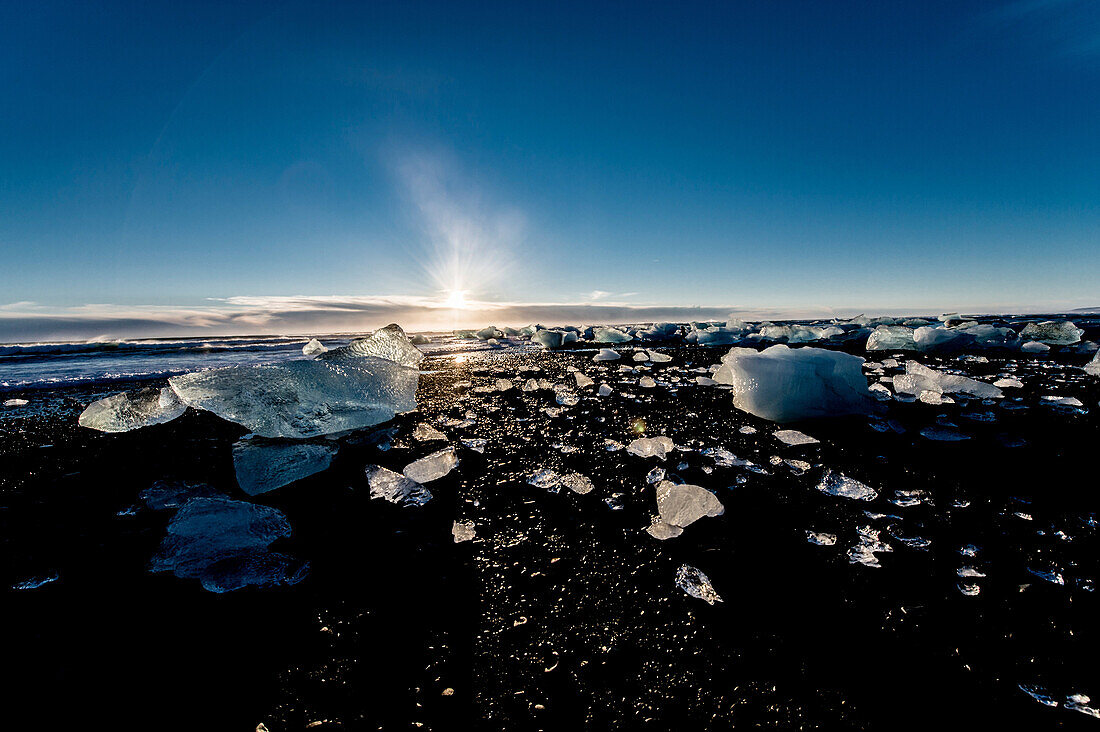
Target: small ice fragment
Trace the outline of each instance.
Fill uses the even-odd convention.
[[[822,546],[830,546],[835,545],[837,538],[835,534],[823,532],[816,532],[808,529],[806,532],[808,542],[814,544]]]
[[[860,482],[828,469],[816,489],[829,495],[867,501],[875,500],[878,494],[874,489]]]
[[[667,453],[675,448],[673,441],[668,436],[660,436],[649,438],[640,438],[633,441],[627,446],[627,452],[643,458],[655,456],[664,461]]]
[[[746,425],[739,428],[739,432],[743,434],[755,434],[757,431],[757,429],[748,425]]]
[[[413,462],[405,467],[403,472],[405,476],[419,483],[427,483],[445,476],[451,472],[460,462],[454,447],[450,446]]]
[[[507,391],[512,388],[513,384],[509,379],[500,378],[495,381],[495,386],[498,391],[502,392]]]
[[[28,400],[15,398],[14,398],[3,401],[3,406],[9,408],[25,406],[29,403]]]
[[[371,498],[376,499],[380,498],[403,507],[422,506],[431,500],[432,496],[429,490],[417,482],[399,473],[377,465],[369,465],[364,469],[369,485]]]
[[[175,419],[186,411],[186,406],[181,402],[172,388],[166,387],[159,389],[150,387],[135,391],[116,394],[92,403],[79,415],[78,424],[83,427],[109,433],[125,432],[152,425],[166,423]]]
[[[774,433],[775,438],[788,445],[795,445],[793,446],[819,443],[817,439],[795,430],[779,430]]]
[[[644,362],[649,360],[649,354],[644,350],[639,350],[634,353],[633,358],[634,362]]]
[[[470,438],[468,439],[463,439],[462,444],[470,450],[480,453],[484,453],[487,442],[487,440],[483,438]]]
[[[1091,717],[1100,719],[1100,710],[1090,706],[1091,700],[1089,696],[1082,694],[1074,694],[1067,697],[1064,703],[1064,709],[1079,712]]]
[[[1050,349],[1049,345],[1036,341],[1029,341],[1020,346],[1020,351],[1027,353],[1041,353],[1049,351]]]
[[[1018,378],[1012,377],[1003,377],[993,382],[993,386],[1000,388],[1023,388],[1023,383]]]
[[[906,373],[895,377],[893,383],[896,393],[918,395],[923,391],[932,391],[940,394],[961,393],[980,398],[1002,398],[1003,393],[998,387],[963,376],[941,372],[923,365],[915,361],[907,361],[906,366]]]
[[[1037,685],[1019,684],[1018,688],[1036,701],[1046,706],[1057,707],[1059,702],[1052,697],[1044,688]]]
[[[37,589],[41,587],[56,581],[59,579],[59,573],[54,574],[30,578],[12,585],[12,589],[21,591]]]
[[[413,436],[415,440],[424,442],[430,441],[447,440],[446,435],[433,427],[427,423],[421,423],[414,429]]]
[[[578,388],[584,388],[593,386],[595,382],[586,375],[579,371],[578,371],[573,374]]]
[[[666,479],[666,473],[665,469],[658,466],[651,469],[646,477],[647,484],[652,485],[657,484]]]
[[[1093,376],[1100,376],[1100,350],[1098,350],[1093,359],[1087,364],[1083,368],[1086,373]]]
[[[329,349],[323,345],[320,341],[312,337],[302,349],[302,353],[305,355],[314,355],[327,352]]]
[[[648,351],[649,360],[653,363],[667,363],[672,361],[672,357],[666,354],[651,350]]]
[[[560,483],[574,492],[582,495],[590,493],[594,490],[594,486],[591,480],[587,477],[579,473],[571,473],[561,476]]]
[[[1033,575],[1053,584],[1060,585],[1064,585],[1065,583],[1063,576],[1059,572],[1051,570],[1039,570],[1028,567],[1027,571]]]
[[[453,524],[452,531],[454,543],[460,543],[472,540],[476,538],[476,527],[473,521],[459,521],[455,520]]]
[[[606,361],[617,360],[620,358],[620,354],[611,349],[601,348],[597,354],[593,358],[594,361]]]
[[[527,482],[530,485],[541,488],[553,493],[558,493],[560,490],[561,477],[556,471],[549,469],[541,469],[528,477]]]
[[[718,382],[708,377],[701,376],[697,376],[695,379],[695,383],[700,386],[716,386]]]
[[[675,584],[688,595],[705,601],[712,606],[717,602],[724,602],[718,594],[707,576],[697,568],[684,564],[676,572]]]
[[[656,381],[651,377],[647,376],[643,376],[638,383],[639,387],[644,388],[654,388],[656,385]]]
[[[602,383],[598,390],[598,395],[601,397],[605,397],[610,396],[613,392],[613,390],[608,384]]]

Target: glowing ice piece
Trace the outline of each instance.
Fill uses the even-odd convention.
[[[77,420],[80,426],[100,431],[114,433],[125,432],[152,425],[165,423],[173,420],[182,415],[186,408],[171,388],[145,388],[132,392],[119,393],[92,403],[81,414]]]

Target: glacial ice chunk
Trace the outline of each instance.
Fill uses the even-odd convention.
[[[952,393],[961,393],[980,398],[1002,398],[1004,393],[998,387],[963,376],[941,372],[914,361],[907,361],[906,366],[906,374],[894,376],[893,383],[896,392],[906,394],[920,395],[922,391],[931,391],[939,394]]]
[[[819,443],[819,440],[796,430],[778,430],[773,434],[776,438],[785,444],[795,446]]]
[[[560,348],[565,342],[566,332],[558,330],[547,330],[543,329],[537,331],[531,335],[531,342],[539,344],[549,349]]]
[[[309,565],[284,555],[268,551],[268,546],[277,539],[291,535],[291,527],[285,516],[275,508],[224,498],[210,497],[190,499],[177,513],[168,526],[167,533],[150,565],[152,572],[171,571],[181,578],[198,578],[206,590],[220,593],[251,585],[266,587],[295,584],[305,577]]]
[[[1083,367],[1085,372],[1090,375],[1096,376],[1100,376],[1100,351],[1099,350],[1091,361]]]
[[[186,481],[157,481],[149,488],[143,491],[139,496],[140,500],[149,508],[156,511],[180,507],[193,498],[204,497],[224,497],[222,493],[208,484]]]
[[[676,572],[675,584],[688,595],[705,601],[712,606],[717,602],[723,602],[710,580],[702,571],[692,566],[684,564]]]
[[[332,443],[318,444],[253,437],[239,441],[233,445],[233,460],[238,484],[246,494],[253,496],[274,490],[325,470],[330,466],[338,447]]]
[[[964,348],[973,343],[974,339],[971,335],[963,330],[940,327],[923,326],[916,329],[913,335],[917,348],[924,351],[943,350],[956,350]]]
[[[3,406],[7,408],[13,408],[18,407],[25,406],[30,402],[26,399],[12,398],[13,399],[8,399],[3,402]]]
[[[320,341],[313,337],[302,349],[303,355],[316,355],[322,353],[327,352],[329,349],[323,345]]]
[[[620,358],[620,354],[611,349],[601,348],[594,358],[593,361],[604,361],[617,360]]]
[[[830,469],[825,474],[816,488],[822,492],[834,496],[866,501],[874,500],[878,496],[877,491],[863,483],[845,476]]]
[[[269,365],[232,367],[191,373],[173,377],[168,381],[185,405],[213,412],[223,418],[243,425],[256,434],[272,438],[304,438],[358,429],[390,420],[398,413],[415,409],[419,370],[390,360],[370,355],[354,355],[360,351],[352,345],[322,354],[315,360],[301,360]],[[363,349],[379,350],[388,345],[399,346],[376,341]]]
[[[914,339],[914,331],[908,327],[900,326],[880,325],[869,335],[865,349],[869,351],[888,350],[916,350],[917,345]]]
[[[656,523],[683,529],[702,518],[722,515],[725,508],[714,494],[698,485],[686,484],[678,484],[665,480],[657,485],[656,490],[659,519]],[[649,532],[657,538],[662,538],[651,531]],[[664,530],[654,529],[659,533],[664,533]]]
[[[365,469],[365,474],[368,481],[371,499],[376,499],[380,498],[403,507],[422,506],[431,500],[432,496],[429,490],[418,482],[404,475],[377,465],[368,465]]]
[[[476,526],[473,521],[456,521],[453,522],[452,532],[454,543],[460,543],[472,540],[476,538]]]
[[[1027,353],[1039,353],[1048,352],[1050,349],[1049,345],[1039,341],[1032,340],[1024,343],[1020,346],[1020,351]]]
[[[1069,345],[1079,342],[1084,331],[1074,325],[1071,321],[1064,320],[1062,321],[1046,321],[1038,323],[1029,323],[1020,331],[1020,338],[1044,343],[1050,345]]]
[[[869,413],[873,402],[861,369],[865,359],[844,353],[811,347],[792,349],[785,345],[775,345],[760,352],[747,348],[732,348],[722,359],[722,365],[714,376],[716,382],[733,386],[733,402],[737,408],[763,418],[782,423],[818,417]]]
[[[413,434],[413,438],[418,441],[424,442],[445,440],[447,439],[445,434],[427,423],[419,423],[414,430]]]
[[[621,343],[633,340],[633,336],[619,329],[611,327],[598,327],[594,329],[593,340],[599,343]]]
[[[627,452],[643,458],[655,456],[664,461],[667,453],[675,449],[675,445],[671,438],[664,436],[647,438],[640,438],[633,441],[627,446]]]
[[[577,387],[582,388],[593,386],[595,382],[591,378],[579,371],[578,371],[573,373]]]
[[[489,326],[481,330],[477,331],[476,336],[481,340],[486,341],[492,339],[498,339],[504,337],[503,332],[493,326]]]
[[[370,337],[354,340],[347,346],[329,351],[319,358],[330,361],[344,361],[368,356],[386,360],[411,368],[418,368],[425,355],[413,345],[401,327],[395,323],[376,330]]]
[[[443,477],[450,473],[460,463],[454,446],[450,446],[417,460],[406,466],[403,472],[405,476],[419,483],[426,483]]]
[[[588,494],[594,490],[594,486],[592,482],[588,477],[578,473],[569,473],[561,476],[560,483],[574,492],[581,495]]]
[[[183,404],[170,387],[158,389],[150,387],[135,391],[116,394],[92,403],[81,414],[78,419],[78,424],[83,427],[111,433],[125,432],[152,425],[166,423],[175,419],[184,413],[187,405]]]

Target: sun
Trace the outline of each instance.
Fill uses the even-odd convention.
[[[466,309],[467,305],[464,290],[451,290],[448,298],[444,301],[444,305],[448,308],[453,309]]]

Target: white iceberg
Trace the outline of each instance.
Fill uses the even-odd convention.
[[[722,365],[713,377],[716,382],[733,386],[733,402],[737,408],[763,418],[781,423],[819,417],[869,413],[873,402],[861,369],[865,359],[845,353],[810,347],[792,349],[785,345],[775,345],[760,352],[746,348],[732,348],[722,359]]]
[[[593,358],[594,361],[604,361],[617,360],[620,358],[620,354],[611,349],[601,348],[597,354]]]

